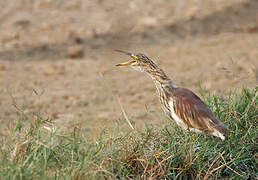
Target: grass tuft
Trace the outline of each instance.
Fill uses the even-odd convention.
[[[61,133],[52,123],[49,119],[44,119],[38,114],[30,116],[20,113],[18,117],[15,126],[10,128],[9,134],[1,138],[0,161],[0,179],[146,179],[150,178],[161,179],[246,179],[256,179],[258,170],[257,165],[258,150],[257,139],[258,99],[257,97],[258,91],[257,87],[252,90],[247,89],[243,89],[241,94],[232,93],[229,97],[225,99],[214,96],[206,96],[205,101],[215,113],[227,126],[230,131],[229,137],[224,141],[214,137],[188,132],[185,133],[172,122],[168,120],[166,124],[158,128],[147,126],[145,131],[132,132],[111,136],[104,132],[95,143],[89,143],[81,131],[79,127],[75,127],[69,134]]]

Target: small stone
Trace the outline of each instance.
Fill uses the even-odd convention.
[[[68,48],[67,53],[67,55],[69,58],[76,59],[82,58],[84,56],[84,52],[82,48],[83,47],[78,46],[75,46]]]
[[[0,64],[0,71],[5,71],[6,70],[6,66],[2,64]]]
[[[29,21],[31,20],[25,19],[18,19],[20,20],[15,21],[14,25],[19,26],[23,28],[25,28],[29,26],[31,22]]]
[[[246,28],[246,31],[249,33],[257,33],[258,31],[258,26],[252,25],[254,26],[250,26]]]

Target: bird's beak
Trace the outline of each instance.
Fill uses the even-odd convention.
[[[136,62],[137,57],[132,53],[125,51],[119,50],[115,50],[115,51],[123,53],[132,57],[133,59],[134,60],[130,60],[126,62],[115,65],[117,66],[128,66],[135,62]]]
[[[126,66],[130,65],[136,61],[134,60],[129,60],[129,61],[115,65],[118,66]]]

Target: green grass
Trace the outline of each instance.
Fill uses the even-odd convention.
[[[88,142],[81,129],[75,126],[71,133],[62,133],[47,119],[42,118],[39,114],[36,115],[26,116],[21,112],[18,116],[17,123],[9,128],[8,134],[1,138],[0,161],[0,179],[147,179],[151,177],[155,179],[251,179],[258,179],[258,170],[257,166],[258,160],[258,146],[257,142],[258,136],[257,126],[258,114],[257,108],[258,104],[257,87],[252,90],[243,89],[241,94],[233,94],[224,99],[214,96],[205,96],[204,98],[208,105],[215,113],[227,126],[230,131],[229,135],[224,142],[217,138],[189,132],[185,133],[172,122],[168,120],[164,126],[158,128],[148,127],[143,131],[123,133],[121,131],[116,135],[109,135],[105,130],[95,143]]]

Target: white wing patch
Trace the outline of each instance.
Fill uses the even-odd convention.
[[[173,101],[169,101],[168,103],[170,107],[172,119],[173,118],[179,126],[186,128],[187,127],[183,121],[177,116],[174,110],[174,105],[173,104],[174,102]]]
[[[198,133],[201,133],[201,130],[194,128],[190,128],[190,131]]]
[[[178,117],[174,110],[174,106],[173,101],[169,101],[168,103],[170,107],[171,113],[172,118],[176,121],[177,125],[179,125],[181,127],[185,130],[187,130],[188,126]],[[213,131],[215,132],[211,133],[212,135],[220,138],[224,141],[225,140],[225,136],[221,133],[217,131]],[[189,128],[189,130],[195,132],[200,133],[201,131],[201,130],[194,128]],[[211,122],[213,121],[210,119],[206,119]]]

